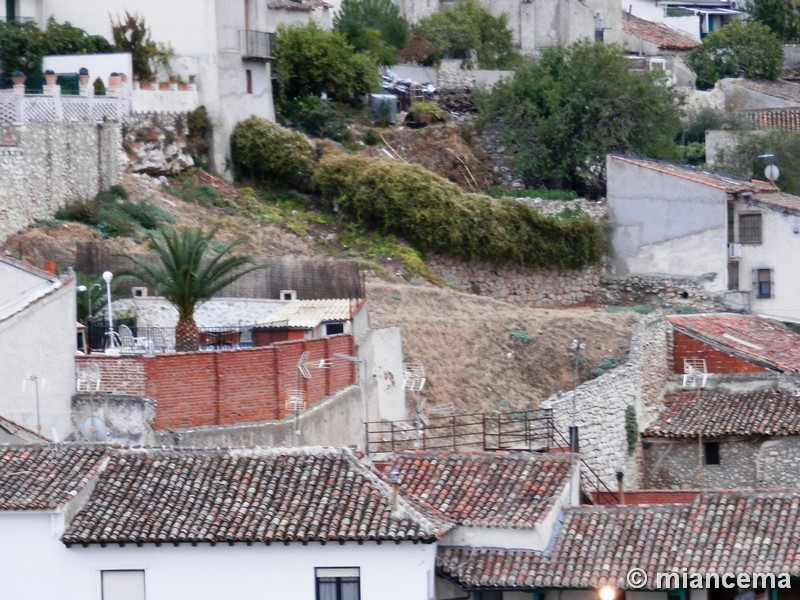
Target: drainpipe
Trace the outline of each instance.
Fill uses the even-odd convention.
[[[618,485],[618,505],[625,505],[624,487],[623,478],[624,480],[624,475],[623,471],[616,471],[616,477]]]

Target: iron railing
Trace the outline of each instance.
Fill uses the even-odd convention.
[[[522,450],[545,451],[553,445],[553,420],[551,410],[514,412],[494,415],[478,413],[425,418],[425,420],[379,421],[365,423],[368,454],[379,452],[394,452],[414,450],[455,450],[464,449],[503,450]]]
[[[200,332],[199,345],[199,350],[229,349],[252,346],[251,330],[250,326],[241,326],[235,325],[226,327],[202,328]],[[118,336],[119,325],[123,324],[129,327],[134,337],[152,341],[145,347],[156,353],[174,351],[175,345],[175,327],[160,327],[142,326],[138,327],[130,321],[120,321],[115,320],[113,329]],[[106,320],[93,320],[88,323],[86,329],[87,345],[92,352],[103,352],[107,346],[108,334],[108,325]],[[78,348],[81,349],[82,340],[78,339]]]

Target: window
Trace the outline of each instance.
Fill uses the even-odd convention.
[[[704,459],[705,465],[720,465],[720,456],[719,452],[720,446],[719,442],[704,442]]]
[[[297,298],[297,294],[295,290],[281,290],[279,296],[280,300],[294,300]]]
[[[728,264],[728,290],[731,291],[739,290],[739,265],[738,261],[729,261]]]
[[[347,567],[343,568],[315,568],[316,586],[316,600],[360,600],[360,571],[358,567]]]
[[[333,323],[329,323],[325,324],[325,335],[329,335],[344,334],[344,323],[340,322],[335,322]]]
[[[247,68],[246,73],[246,90],[247,94],[251,94],[253,93],[252,70]]]
[[[112,571],[102,571],[101,576],[102,600],[145,600],[145,587],[144,570],[114,570]]]
[[[739,243],[746,244],[762,244],[762,215],[759,213],[743,213],[739,215]]]
[[[760,268],[754,270],[754,289],[756,298],[762,299],[766,299],[774,297],[774,291],[773,270],[768,268]]]

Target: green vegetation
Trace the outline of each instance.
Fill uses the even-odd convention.
[[[781,41],[770,28],[762,23],[734,20],[719,30],[708,34],[704,39],[703,44],[690,52],[686,60],[697,75],[696,86],[703,90],[713,87],[717,80],[728,77],[742,77],[756,79],[777,79],[783,64],[783,50]]]
[[[357,52],[348,44],[344,35],[338,31],[326,32],[313,23],[303,26],[279,27],[274,55],[273,72],[277,79],[279,91],[278,110],[281,114],[288,114],[287,107],[297,99],[312,95],[320,96],[324,93],[342,102],[348,102],[354,95],[366,93],[376,88],[378,84],[378,73],[377,64],[373,56],[367,52]]]
[[[635,406],[631,405],[627,405],[625,413],[625,425],[628,453],[631,454],[635,451],[638,445],[639,437],[639,430]]]
[[[409,25],[400,14],[399,8],[390,0],[343,0],[334,21],[334,28],[343,34],[349,43],[355,50],[369,52],[380,65],[394,65],[397,61],[399,51],[404,48],[409,36]]]
[[[233,250],[245,241],[241,239],[222,245],[215,240],[217,229],[205,232],[198,228],[185,228],[178,231],[170,230],[149,234],[150,247],[162,264],[154,265],[132,256],[125,256],[135,267],[122,275],[137,278],[155,290],[175,306],[179,314],[176,330],[176,351],[193,351],[198,349],[199,331],[193,316],[197,304],[210,298],[216,293],[245,274],[261,267],[253,264],[250,256],[233,254]]]
[[[568,47],[547,48],[537,62],[519,68],[512,79],[498,83],[490,93],[476,96],[484,123],[493,122],[501,128],[508,143],[518,150],[517,164],[527,184],[536,187],[570,189],[589,194],[603,194],[605,190],[605,159],[609,152],[620,152],[671,160],[680,157],[674,140],[680,129],[680,116],[675,97],[658,72],[643,74],[631,72],[622,48],[612,45],[579,42]]]
[[[577,268],[594,263],[601,257],[604,247],[602,232],[596,224],[586,219],[564,220],[545,216],[525,204],[508,199],[494,199],[487,196],[463,193],[457,186],[416,165],[360,156],[328,155],[319,162],[314,178],[314,183],[329,207],[362,226],[386,235],[400,235],[420,252],[434,251],[446,253],[467,260],[493,260],[535,267]]]
[[[340,142],[350,141],[352,137],[348,129],[347,124],[340,111],[330,102],[313,95],[309,95],[299,99],[284,107],[281,117],[282,124],[292,127],[297,130],[319,138],[328,138]]]
[[[413,30],[408,43],[402,53],[402,59],[409,61],[418,61],[425,65],[437,64],[444,58],[461,59],[464,66],[486,69],[510,69],[520,64],[521,57],[514,51],[511,32],[508,26],[508,17],[504,14],[496,18],[475,0],[458,0],[452,8],[439,11],[421,21]]]
[[[514,341],[524,344],[528,344],[533,340],[533,336],[525,330],[517,330],[509,332],[509,337]]]
[[[164,224],[173,222],[172,215],[147,202],[133,202],[127,200],[127,192],[119,186],[112,186],[108,191],[102,192],[92,199],[73,201],[55,213],[55,218],[64,221],[71,221],[83,223],[92,227],[108,238],[120,236],[135,237],[157,229]]]
[[[430,272],[418,251],[411,247],[398,241],[395,237],[367,231],[350,223],[339,236],[339,242],[348,249],[344,254],[345,257],[362,259],[361,267],[373,270],[377,275],[384,277],[388,275],[385,268],[381,264],[370,261],[363,261],[363,258],[372,259],[388,259],[399,258],[401,265],[401,275],[409,280],[415,277],[419,277],[435,283],[443,283],[441,279]]]
[[[800,0],[750,0],[746,5],[750,20],[759,22],[766,26],[785,44],[795,44],[800,42]]]
[[[48,55],[105,53],[113,52],[113,48],[109,42],[101,36],[90,35],[85,31],[72,25],[68,22],[58,23],[51,17],[47,23],[47,27],[43,32],[35,22],[0,21],[0,66],[5,73],[20,71],[28,75],[41,73],[43,57]]]
[[[800,132],[773,130],[771,131],[754,131],[744,136],[738,146],[731,150],[721,152],[715,159],[728,172],[742,177],[764,179],[764,170],[771,160],[758,157],[768,152],[774,154],[772,161],[779,168],[780,176],[776,182],[777,186],[784,192],[795,195],[800,194]]]
[[[186,122],[188,130],[188,134],[186,138],[186,148],[193,158],[198,166],[202,166],[207,165],[209,158],[210,143],[212,134],[212,126],[211,121],[205,106],[201,105],[187,115]]]
[[[282,127],[265,119],[255,117],[251,117],[236,124],[231,137],[231,154],[234,165],[240,174],[271,187],[305,189],[314,171],[315,153],[313,145],[301,134]]]
[[[132,65],[134,74],[144,81],[149,79],[159,71],[163,71],[162,76],[170,73],[170,61],[174,55],[174,51],[169,43],[156,42],[151,39],[149,27],[145,23],[144,17],[126,11],[124,16],[117,21],[112,20],[111,27],[116,51],[125,52],[132,54]]]
[[[493,187],[488,191],[488,195],[497,198],[503,197],[520,198],[526,198],[569,201],[577,199],[577,194],[571,190],[567,190],[540,188],[532,189],[529,188],[517,190],[507,190],[497,187]]]

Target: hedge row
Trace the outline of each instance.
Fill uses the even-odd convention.
[[[515,200],[463,193],[457,186],[417,165],[357,155],[327,155],[317,165],[313,180],[316,188],[331,207],[335,205],[339,212],[368,228],[402,237],[419,250],[445,253],[467,260],[483,260],[535,267],[576,269],[599,261],[604,251],[603,235],[599,226],[590,220],[566,220],[543,215],[535,209]]]

